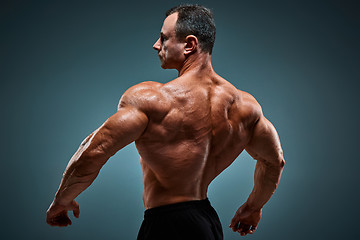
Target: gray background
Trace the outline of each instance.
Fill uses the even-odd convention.
[[[109,160],[92,186],[77,198],[81,209],[80,219],[74,219],[72,227],[54,228],[45,224],[45,212],[52,200],[68,161],[82,140],[115,112],[118,101],[125,90],[135,84],[148,80],[166,82],[176,77],[176,70],[162,70],[152,45],[159,35],[165,11],[180,1],[11,1],[1,1],[0,12],[0,44],[1,110],[1,201],[2,213],[0,233],[1,239],[135,239],[143,217],[142,192],[142,178],[138,155],[132,143]],[[237,87],[254,95],[262,106],[265,115],[277,128],[283,146],[286,163],[281,184],[273,197],[265,207],[258,231],[247,239],[359,239],[357,228],[359,209],[358,170],[360,166],[357,151],[359,141],[358,114],[360,17],[356,1],[239,1],[197,1],[213,9],[217,26],[217,37],[213,54],[213,63],[216,72],[230,81]],[[238,235],[230,231],[227,227],[235,211],[246,199],[252,188],[255,163],[245,152],[210,185],[209,196],[222,221],[225,239],[240,239]]]

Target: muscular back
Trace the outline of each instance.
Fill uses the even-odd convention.
[[[206,198],[207,188],[211,181],[234,161],[237,156],[241,153],[251,137],[252,128],[259,117],[261,109],[253,97],[246,93],[238,90],[232,85],[216,74],[210,76],[185,75],[165,84],[150,82],[142,83],[131,88],[125,93],[120,103],[120,107],[130,104],[135,105],[146,114],[149,120],[146,128],[140,138],[136,140],[136,146],[141,156],[141,165],[143,170],[144,184],[144,202],[146,209],[174,202],[201,199]]]

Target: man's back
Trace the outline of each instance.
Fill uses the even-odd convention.
[[[150,82],[141,83],[128,90],[120,102],[120,106],[127,104],[128,99],[137,99],[136,105],[147,114],[149,121],[146,129],[140,138],[136,140],[136,145],[140,154],[144,177],[144,201],[146,209],[177,202],[202,199],[206,198],[208,186],[212,180],[234,161],[244,148],[245,144],[249,141],[252,129],[260,113],[260,108],[253,97],[246,93],[238,90],[228,82],[214,73],[203,75],[189,73],[165,84]]]
[[[180,77],[166,84],[146,82],[137,85],[126,91],[120,102],[118,111],[107,120],[95,131],[85,139],[69,162],[58,190],[47,214],[47,222],[53,226],[66,226],[72,223],[67,212],[72,209],[75,216],[79,217],[79,206],[74,199],[92,183],[107,160],[119,150],[134,141],[140,154],[143,171],[144,188],[143,197],[146,210],[143,223],[139,232],[138,239],[174,239],[175,235],[180,239],[222,239],[222,227],[218,217],[207,198],[207,189],[211,181],[235,160],[238,155],[245,149],[257,162],[255,170],[254,187],[248,199],[236,212],[230,224],[231,229],[245,235],[254,232],[261,218],[262,209],[277,187],[285,163],[278,135],[273,125],[263,116],[260,106],[252,96],[237,89],[214,72],[212,65],[211,55],[215,38],[216,28],[211,11],[203,6],[195,5],[182,5],[168,10],[159,37],[153,46],[160,60],[162,69],[177,69]]]

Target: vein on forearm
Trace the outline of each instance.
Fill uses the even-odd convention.
[[[262,208],[274,193],[279,183],[281,175],[283,168],[283,162],[279,160],[279,164],[269,164],[269,162],[261,161],[258,160],[255,170],[254,177],[254,187],[252,192],[249,197],[248,202],[255,208]]]
[[[99,173],[101,168],[103,164],[103,161],[97,161],[105,157],[98,152],[96,154],[90,147],[92,140],[98,131],[96,131],[90,135],[81,143],[79,148],[73,156],[69,162],[64,173],[59,189],[56,195],[57,199],[62,200],[68,201],[73,199],[89,186],[95,179]],[[95,152],[97,151],[95,148]]]

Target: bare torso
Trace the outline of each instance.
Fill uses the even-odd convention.
[[[232,85],[213,71],[211,60],[211,47],[202,48],[202,42],[194,35],[188,35],[180,40],[175,28],[179,14],[173,13],[165,19],[159,38],[152,47],[158,52],[162,68],[177,69],[180,77],[168,83],[144,82],[130,88],[125,92],[120,101],[118,111],[110,117],[97,129],[85,139],[69,162],[55,197],[47,212],[47,223],[53,226],[66,226],[72,223],[67,213],[72,210],[75,216],[79,217],[79,205],[74,199],[93,182],[107,160],[122,148],[134,141],[141,157],[141,164],[143,171],[143,200],[146,209],[178,202],[206,199],[208,187],[212,180],[231,164],[244,149],[257,161],[254,176],[254,187],[247,200],[236,212],[231,222],[230,227],[244,236],[255,231],[260,220],[263,207],[273,194],[278,185],[285,162],[279,138],[274,127],[263,115],[260,106],[250,94],[238,90]]]
[[[207,75],[186,74],[166,84],[147,82],[137,85],[136,95],[143,111],[148,115],[149,121],[147,128],[142,135],[136,142],[136,146],[141,156],[141,164],[143,171],[143,179],[144,187],[143,198],[146,209],[182,201],[206,199],[207,189],[212,180],[233,162],[238,155],[242,152],[250,137],[251,130],[257,119],[256,108],[256,101],[248,94],[238,90],[223,78],[214,73]]]

